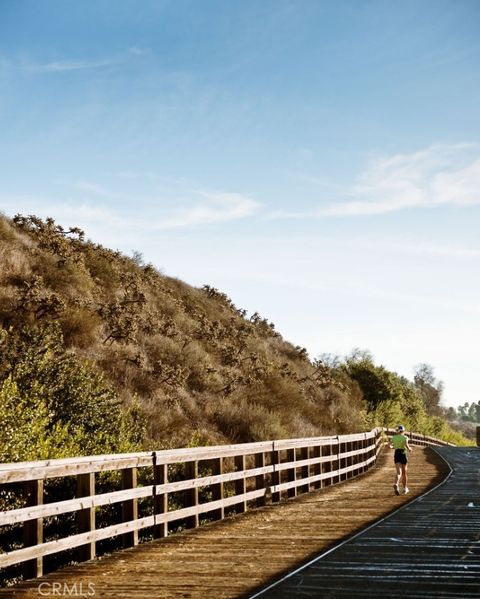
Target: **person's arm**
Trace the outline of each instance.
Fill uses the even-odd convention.
[[[407,436],[406,439],[406,448],[407,448],[409,452],[413,451],[412,447],[409,445],[409,441]]]

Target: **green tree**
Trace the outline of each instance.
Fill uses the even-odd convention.
[[[132,450],[139,448],[144,434],[144,428],[139,410],[134,406],[129,410],[124,410],[112,389],[88,362],[79,360],[74,354],[66,352],[58,322],[38,327],[25,326],[20,332],[13,329],[3,332],[1,345],[0,370],[2,389],[2,408],[0,425],[8,431],[8,455],[3,459],[30,459],[34,455],[38,457],[57,457],[69,454],[90,454]],[[17,420],[20,427],[13,427]]]
[[[372,355],[367,351],[355,350],[346,359],[342,367],[348,376],[359,384],[369,409],[371,422],[376,425],[394,427],[401,421],[408,428],[421,432],[421,428],[425,423],[426,416],[422,400],[416,388],[408,379],[388,370],[383,366],[378,366],[374,364]]]
[[[42,387],[38,384],[33,387],[29,397],[22,396],[16,384],[10,375],[0,386],[0,462],[26,461],[51,457],[69,453],[69,449],[75,448],[75,440],[69,434],[68,427],[59,423],[54,423],[52,416],[45,404],[41,399]]]
[[[434,371],[433,367],[425,363],[421,363],[415,367],[414,382],[415,386],[422,398],[425,408],[429,414],[436,415],[442,414],[442,410],[440,405],[443,389],[443,383],[437,380],[434,375]]]
[[[480,401],[476,403],[474,402],[470,403],[466,402],[462,405],[457,407],[458,416],[462,421],[476,423],[480,423]]]

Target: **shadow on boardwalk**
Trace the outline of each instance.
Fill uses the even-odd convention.
[[[326,555],[318,558],[310,564],[258,595],[259,599],[289,599],[293,597],[349,598],[387,596],[417,598],[452,597],[465,599],[480,598],[480,503],[478,498],[480,489],[480,451],[476,448],[460,448],[444,447],[437,450],[452,466],[452,474],[444,483]]]
[[[201,598],[210,597],[221,598],[246,597],[308,561],[320,553],[424,492],[446,475],[447,470],[443,461],[430,449],[416,448],[411,457],[410,476],[411,495],[396,497],[392,490],[394,472],[392,452],[384,450],[376,467],[366,474],[351,481],[272,506],[255,510],[245,514],[114,554],[98,560],[66,568],[43,578],[21,584],[17,587],[0,591],[0,597],[32,597],[53,596],[54,589],[71,591],[75,584],[76,596],[90,596],[110,598],[146,598],[150,599],[184,597]]]

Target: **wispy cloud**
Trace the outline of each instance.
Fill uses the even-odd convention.
[[[480,258],[480,247],[471,247],[448,244],[441,245],[436,243],[410,240],[394,241],[383,241],[355,240],[351,243],[352,249],[357,250],[365,249],[383,253],[390,252],[400,254],[407,254],[420,257],[445,258],[476,259]]]
[[[181,199],[182,204],[187,204],[184,208],[170,209],[162,208],[163,199],[152,200],[151,205],[156,207],[148,216],[128,214],[136,204],[134,199],[126,194],[119,194],[91,181],[82,181],[74,186],[74,190],[82,192],[80,198],[71,197],[61,201],[30,195],[16,195],[0,194],[0,209],[11,216],[20,210],[25,214],[35,214],[42,217],[51,216],[64,225],[77,225],[85,229],[87,233],[100,231],[102,227],[107,227],[112,234],[121,235],[137,235],[141,232],[147,235],[163,230],[189,228],[229,222],[249,217],[257,213],[261,204],[244,194],[221,191],[203,190],[190,191],[187,199]]]
[[[83,71],[103,69],[114,66],[143,57],[150,52],[146,49],[134,45],[116,56],[111,57],[81,58],[75,59],[62,57],[52,61],[42,61],[32,57],[16,57],[0,56],[0,72],[19,71],[35,74],[62,73],[74,71]]]
[[[81,181],[77,186],[78,189],[89,194],[104,198],[113,199],[119,199],[122,197],[121,195],[111,191],[98,184],[87,181]]]
[[[275,210],[264,215],[264,220],[299,220],[315,216],[312,211],[305,212],[301,211]]]
[[[480,204],[480,144],[461,144],[443,145],[439,144],[411,154],[399,154],[374,160],[352,186],[344,191],[349,199],[330,204],[318,209],[315,214],[320,217],[331,216],[353,216],[383,214],[411,208],[447,205],[469,206]]]
[[[203,200],[188,208],[178,210],[164,219],[157,227],[167,229],[188,227],[226,222],[245,218],[251,216],[257,212],[260,206],[257,202],[246,196],[238,193],[203,191],[199,193]]]
[[[149,54],[149,50],[145,48],[138,46],[133,46],[128,49],[128,50],[130,54],[137,56],[143,56]]]
[[[54,200],[45,197],[33,195],[26,195],[0,194],[0,209],[10,216],[19,212],[23,214],[34,214],[41,217],[52,217],[63,225],[70,226],[78,225],[83,226],[87,224],[98,223],[102,223],[105,225],[128,226],[129,220],[120,217],[107,207],[100,205],[95,205],[86,201],[79,202],[73,199],[67,199],[63,201]]]
[[[98,60],[63,60],[44,63],[24,63],[21,65],[24,70],[35,73],[49,73],[84,70],[98,69],[108,67],[119,63],[119,60],[111,59],[102,59]]]
[[[121,178],[130,178],[141,179],[155,182],[154,189],[147,192],[150,203],[159,207],[171,203],[176,196],[183,207],[175,209],[166,209],[157,211],[157,217],[154,222],[150,220],[141,224],[147,230],[174,229],[221,223],[247,218],[257,213],[260,207],[260,203],[245,195],[240,193],[212,190],[201,190],[194,188],[179,180],[170,180],[167,188],[159,192],[157,182],[162,179],[151,173],[140,173],[129,172],[121,174]],[[125,193],[121,194],[110,190],[95,182],[87,181],[81,181],[75,187],[91,196],[122,201],[126,204],[132,204],[132,198]]]

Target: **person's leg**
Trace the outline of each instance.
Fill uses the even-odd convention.
[[[402,483],[405,491],[406,490],[408,489],[408,464],[403,464],[401,465]]]
[[[395,484],[397,484],[398,485],[400,481],[400,478],[403,472],[403,465],[397,462],[396,464],[395,462],[396,472],[396,477]]]
[[[397,462],[395,463],[396,471],[396,477],[394,485],[394,490],[395,494],[399,495],[400,494],[399,489],[399,483],[402,471],[401,468],[401,464]]]

